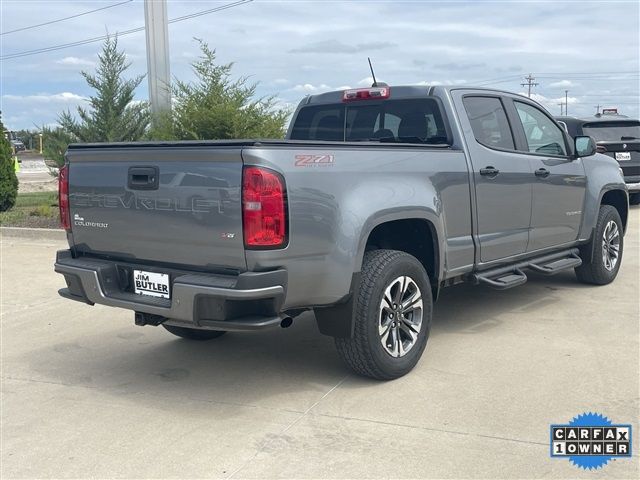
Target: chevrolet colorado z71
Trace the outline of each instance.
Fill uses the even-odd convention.
[[[392,379],[410,372],[424,351],[430,331],[432,304],[441,288],[465,281],[504,290],[525,283],[527,269],[548,275],[573,268],[579,281],[601,285],[614,281],[621,264],[629,196],[616,160],[597,153],[593,138],[577,136],[573,141],[543,107],[527,98],[506,92],[471,88],[378,86],[313,95],[302,99],[284,140],[201,141],[70,145],[60,176],[60,213],[71,249],[58,251],[55,268],[67,281],[59,295],[91,305],[96,303],[133,310],[138,325],[160,325],[180,337],[202,340],[218,337],[227,332],[290,325],[293,317],[312,309],[321,333],[333,336],[340,356],[357,373],[380,379]]]

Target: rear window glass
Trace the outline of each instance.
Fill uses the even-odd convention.
[[[584,135],[592,136],[597,141],[614,141],[635,140],[640,139],[640,122],[627,121],[623,122],[617,121],[611,122],[596,122],[583,124],[582,128]]]
[[[378,141],[382,142],[439,144],[447,143],[447,134],[443,117],[438,104],[434,99],[387,100],[375,102],[356,102],[337,105],[320,105],[303,107],[297,115],[291,134],[291,139],[298,140],[343,141]]]
[[[515,148],[514,141],[506,114],[500,99],[493,97],[465,97],[463,101],[476,141],[483,145],[493,148],[511,149]]]

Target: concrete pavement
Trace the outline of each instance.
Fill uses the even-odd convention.
[[[49,170],[44,161],[43,156],[35,155],[24,156],[20,165],[20,169],[17,174],[19,182],[19,192],[24,193],[43,191],[53,191],[57,190],[57,179],[50,174]]]
[[[532,275],[525,286],[502,292],[465,285],[446,289],[435,308],[433,333],[422,361],[412,373],[397,381],[382,383],[353,376],[339,362],[331,338],[320,336],[310,314],[298,318],[291,329],[252,334],[229,334],[211,342],[195,343],[177,339],[160,328],[134,326],[132,312],[71,302],[56,296],[64,281],[52,271],[54,253],[65,244],[53,240],[2,238],[2,346],[1,478],[389,478],[639,478],[638,440],[632,460],[615,460],[600,471],[584,472],[565,460],[549,458],[549,424],[567,422],[584,411],[598,411],[617,423],[633,423],[637,439],[639,430],[639,338],[640,208],[632,209],[622,269],[615,283],[600,288],[578,284],[571,272],[548,278]]]

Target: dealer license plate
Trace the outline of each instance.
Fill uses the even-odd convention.
[[[134,290],[136,294],[170,299],[169,279],[169,275],[160,273],[137,270],[133,271]]]
[[[629,152],[616,152],[615,155],[615,159],[619,161],[626,161],[631,159],[631,153]]]

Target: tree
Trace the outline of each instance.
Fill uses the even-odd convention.
[[[90,109],[77,107],[77,118],[69,111],[62,113],[59,117],[59,123],[63,131],[73,137],[75,141],[84,142],[101,142],[134,141],[143,137],[149,124],[149,115],[147,103],[134,101],[135,90],[140,84],[145,75],[124,79],[124,74],[131,64],[127,63],[124,51],[119,51],[117,47],[117,37],[108,37],[105,41],[102,51],[98,56],[99,61],[94,76],[82,70],[81,74],[87,82],[96,92],[94,96],[89,97]]]
[[[54,162],[58,168],[63,166],[65,162],[64,155],[69,144],[79,141],[76,137],[69,133],[61,127],[53,128],[44,126],[41,130],[43,137],[43,157]],[[50,171],[53,175],[57,175],[57,171]]]
[[[15,171],[15,166],[10,141],[4,136],[4,126],[0,118],[0,129],[3,133],[0,139],[0,211],[5,211],[14,206],[16,200],[18,188],[18,180]]]
[[[173,102],[172,111],[157,119],[149,135],[153,139],[166,140],[185,139],[279,138],[283,137],[289,112],[283,109],[277,109],[275,97],[255,98],[257,83],[250,84],[245,76],[235,81],[231,79],[232,63],[220,65],[215,63],[215,50],[211,49],[205,41],[198,40],[201,51],[200,59],[191,64],[197,80],[190,82],[175,80],[172,88]]]

